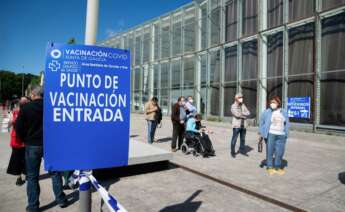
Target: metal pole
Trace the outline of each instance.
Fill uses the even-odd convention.
[[[98,16],[99,0],[88,0],[87,3],[87,13],[86,20],[85,39],[85,44],[88,45],[93,45],[96,43],[96,39],[98,24]]]
[[[85,44],[88,45],[92,45],[96,44],[96,39],[98,24],[98,18],[99,0],[87,0],[87,13],[86,18],[85,39]],[[91,212],[91,189],[90,191],[91,185],[90,180],[86,177],[81,177],[80,181],[80,185],[81,184],[85,185],[79,187],[79,199],[80,203],[79,208],[80,212]]]

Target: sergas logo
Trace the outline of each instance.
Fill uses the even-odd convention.
[[[62,54],[60,50],[56,49],[52,50],[50,54],[51,54],[51,58],[52,56],[55,60],[56,59],[60,58]]]

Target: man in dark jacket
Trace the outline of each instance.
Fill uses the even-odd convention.
[[[25,153],[27,176],[27,187],[28,205],[26,209],[28,211],[39,211],[39,198],[40,192],[39,179],[39,175],[41,162],[43,155],[43,99],[42,101],[43,91],[40,86],[36,86],[32,91],[31,97],[33,101],[25,105],[20,111],[15,125],[15,129],[18,136],[22,139],[25,144]],[[50,172],[52,179],[53,189],[55,196],[57,202],[62,208],[67,206],[67,202],[66,197],[63,191],[62,184],[62,179],[60,173],[56,172]]]
[[[179,150],[181,146],[183,141],[183,136],[185,129],[184,125],[185,119],[186,114],[182,112],[184,111],[185,98],[181,96],[180,98],[179,96],[177,103],[174,104],[172,108],[171,118],[173,126],[172,145],[171,143],[172,152],[176,152],[177,151],[176,146],[177,138],[178,140],[178,148]]]

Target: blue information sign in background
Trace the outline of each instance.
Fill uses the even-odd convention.
[[[103,47],[79,45],[70,45],[49,43],[47,48],[44,84],[44,153],[45,169],[54,171],[73,170],[83,170],[123,166],[128,164],[130,114],[130,51]]]
[[[311,113],[311,98],[309,97],[288,97],[288,114],[290,118],[291,118],[310,119]]]

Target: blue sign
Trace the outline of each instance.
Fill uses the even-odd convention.
[[[309,97],[288,97],[288,115],[290,118],[309,119],[310,119],[311,113],[311,98]]]
[[[128,164],[130,118],[130,51],[103,47],[79,45],[69,45],[49,43],[47,49],[44,82],[44,153],[45,169],[51,171],[76,170],[84,170],[124,166]]]

